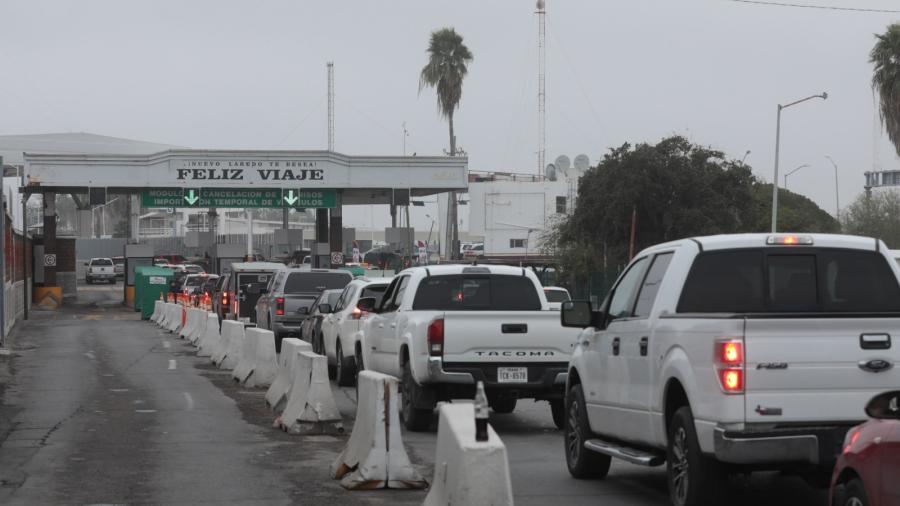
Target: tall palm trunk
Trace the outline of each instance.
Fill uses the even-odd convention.
[[[459,240],[458,227],[458,214],[456,192],[451,190],[448,195],[448,217],[447,221],[448,225],[446,241],[448,245],[447,250],[449,259],[454,259],[458,258],[459,252],[458,244]],[[450,140],[450,156],[456,156],[456,141],[454,131],[453,112],[452,109],[448,115],[448,119]]]

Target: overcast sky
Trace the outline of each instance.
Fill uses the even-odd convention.
[[[531,0],[253,1],[70,1],[6,0],[0,4],[0,134],[80,131],[202,148],[320,149],[326,147],[326,61],[336,62],[336,151],[357,155],[402,153],[402,122],[408,126],[407,153],[440,154],[447,145],[447,124],[437,115],[433,90],[418,91],[418,74],[425,61],[430,30],[454,26],[474,55],[457,116],[457,141],[469,153],[471,170],[537,171],[537,24]],[[747,160],[762,179],[772,179],[776,105],[827,90],[830,99],[801,104],[784,112],[782,131],[782,170],[811,165],[790,177],[789,185],[834,213],[834,170],[824,156],[829,154],[839,165],[842,206],[862,191],[863,173],[879,161],[884,168],[898,168],[897,158],[884,135],[876,134],[868,55],[878,33],[900,15],[747,5],[726,0],[548,0],[548,162],[560,155],[589,154],[593,165],[608,148],[627,142],[654,142],[675,132],[740,159],[750,149]],[[795,0],[819,5],[900,9],[893,0]],[[369,225],[365,210],[345,212],[346,225]]]

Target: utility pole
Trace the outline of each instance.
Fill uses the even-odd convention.
[[[538,149],[537,172],[539,179],[543,176],[543,172],[545,167],[546,149],[546,89],[545,85],[546,67],[546,19],[545,0],[537,0],[536,9],[536,13],[538,17],[538,90]]]
[[[328,89],[328,152],[334,152],[334,67],[333,62],[328,62],[327,65]]]

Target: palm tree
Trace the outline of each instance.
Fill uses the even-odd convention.
[[[467,66],[473,59],[473,55],[463,43],[462,37],[452,28],[443,28],[432,32],[428,49],[429,58],[420,75],[419,92],[426,86],[436,88],[438,110],[442,116],[447,118],[449,126],[450,156],[456,156],[456,139],[454,131],[454,112],[458,108],[462,92],[462,83],[468,71]],[[455,258],[458,254],[457,204],[455,192],[450,192],[448,210],[447,250],[449,258]]]
[[[880,118],[896,151],[900,156],[900,24],[891,24],[884,34],[876,34],[877,41],[870,54],[870,62],[874,64],[872,83],[873,91],[878,94]]]
[[[440,114],[448,119],[450,140],[450,156],[456,156],[456,145],[453,120],[454,112],[458,107],[462,92],[462,83],[467,73],[467,66],[473,59],[472,53],[463,43],[462,37],[452,28],[444,28],[432,32],[428,50],[429,56],[428,62],[423,68],[420,75],[419,92],[426,86],[435,88],[437,92],[437,103]]]

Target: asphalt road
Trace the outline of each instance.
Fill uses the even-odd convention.
[[[227,372],[215,369],[186,342],[157,328],[121,306],[121,284],[111,286],[80,286],[78,303],[69,303],[62,313],[32,312],[32,319],[16,328],[10,341],[13,354],[0,357],[0,504],[203,504],[422,504],[426,491],[346,491],[328,477],[328,467],[346,443],[347,436],[290,436],[271,426],[276,415],[265,407],[264,390],[238,387]],[[548,404],[523,401],[512,415],[492,415],[491,422],[507,446],[516,505],[668,505],[663,471],[615,462],[609,477],[601,481],[580,481],[570,478],[565,468],[561,434],[553,427]],[[825,494],[810,489],[798,478],[770,474],[733,480],[734,493],[729,505],[824,506]],[[429,433],[403,433],[411,460],[427,479],[431,479],[436,435],[433,428]],[[355,410],[355,388],[333,389],[349,435]]]

